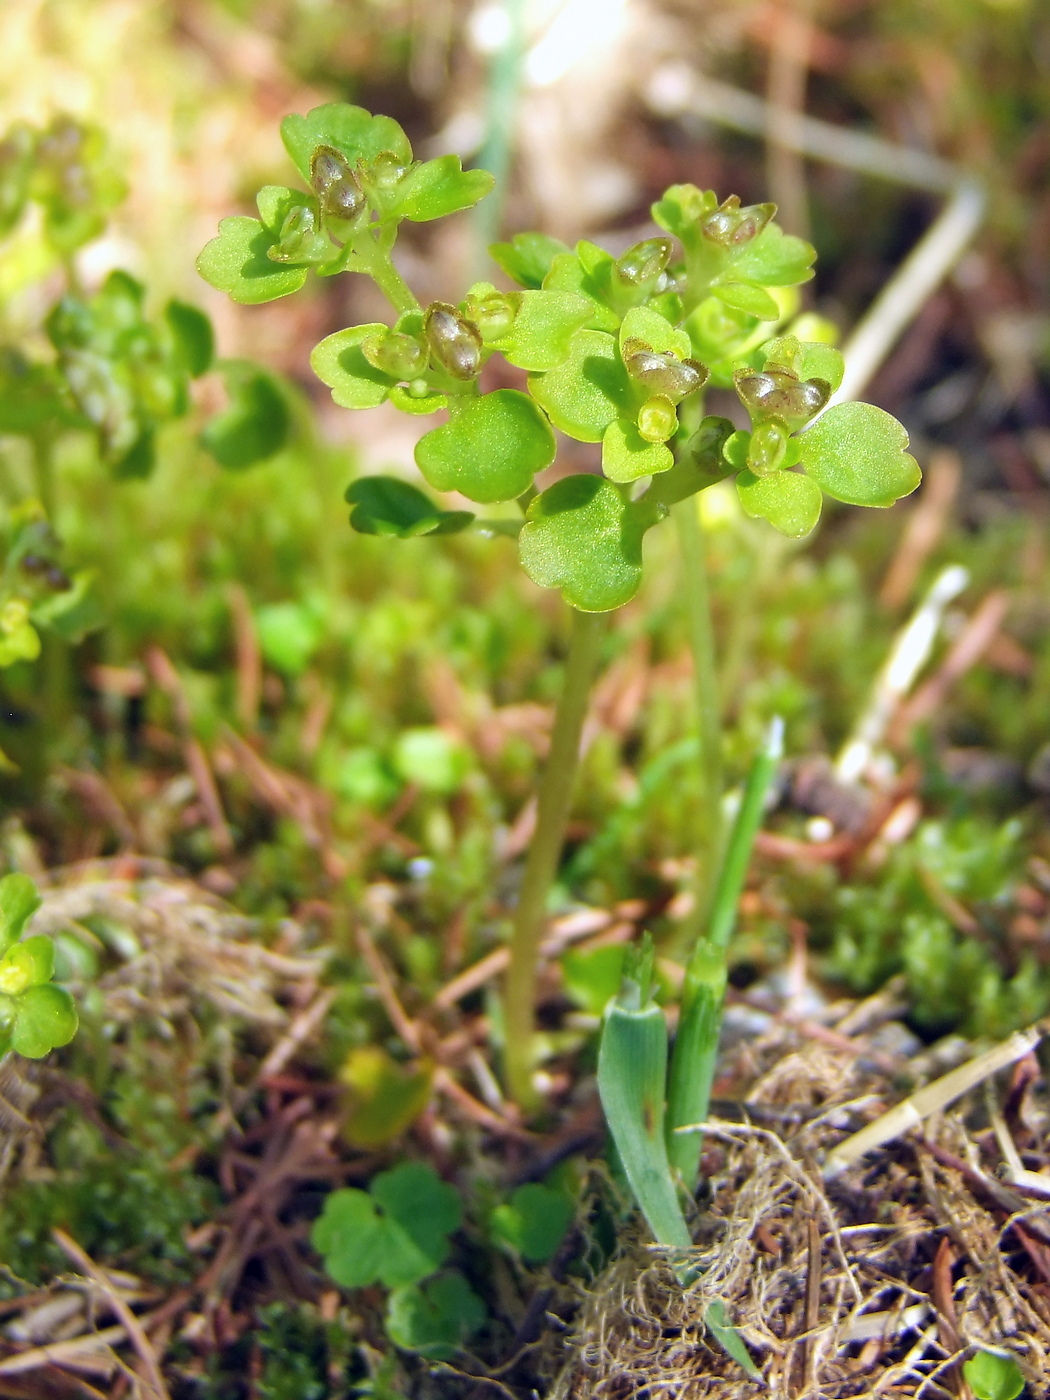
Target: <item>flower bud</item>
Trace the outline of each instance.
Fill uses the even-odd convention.
[[[322,214],[329,219],[352,220],[361,210],[364,205],[364,196],[355,174],[344,156],[334,148],[322,145],[314,152],[311,162],[311,187],[319,200]]]
[[[734,195],[729,197],[701,222],[701,232],[710,241],[726,249],[735,249],[750,243],[765,228],[776,212],[776,205],[771,203],[741,207],[739,197]]]
[[[466,313],[470,320],[478,329],[484,342],[499,340],[509,332],[517,315],[520,304],[520,295],[495,292],[478,298],[468,297],[466,304]]]
[[[748,447],[747,464],[750,470],[757,476],[767,476],[780,469],[784,463],[787,451],[788,433],[782,424],[776,421],[766,421],[758,425],[752,433]]]
[[[728,475],[730,466],[723,454],[723,447],[735,430],[733,423],[724,417],[709,416],[704,418],[688,444],[688,451],[698,470],[708,473],[716,480]]]
[[[326,260],[333,252],[332,247],[319,228],[318,214],[311,206],[295,205],[288,212],[282,222],[278,242],[267,250],[267,255],[272,261],[280,263],[318,263]]]
[[[653,351],[639,339],[628,339],[623,346],[623,362],[630,376],[652,394],[661,395],[676,403],[703,386],[709,376],[707,367],[692,359],[681,360],[671,353]]]
[[[638,287],[648,287],[654,285],[668,266],[673,250],[671,238],[660,236],[642,241],[628,249],[616,262],[615,267],[620,278],[625,282]]]
[[[424,315],[424,331],[433,362],[454,378],[467,381],[477,378],[481,368],[483,351],[482,337],[476,325],[458,312],[456,308],[445,303],[435,302],[430,305]]]
[[[665,442],[674,435],[678,427],[678,421],[674,405],[670,399],[663,395],[655,395],[647,400],[642,406],[638,415],[638,431],[642,438],[651,443]]]
[[[400,381],[414,380],[426,370],[428,356],[426,348],[417,338],[395,331],[391,331],[370,337],[363,342],[361,349],[365,358],[372,367]]]
[[[738,394],[755,423],[773,419],[779,420],[791,428],[800,427],[824,407],[831,395],[830,385],[825,380],[815,379],[800,381],[791,371],[775,366],[771,366],[762,372],[738,371],[734,376]]]

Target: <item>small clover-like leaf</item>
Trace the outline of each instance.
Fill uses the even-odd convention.
[[[27,922],[42,902],[34,882],[26,875],[19,873],[10,873],[0,879],[0,952],[4,951],[19,939]]]
[[[542,375],[530,376],[529,385],[533,397],[541,404],[556,427],[576,439],[587,442],[600,442],[609,424],[619,417],[634,417],[635,396],[629,377],[620,357],[616,340],[604,332],[584,329],[573,337],[568,358],[552,370]]]
[[[467,1341],[484,1323],[487,1315],[485,1306],[460,1273],[450,1269],[421,1286],[410,1285],[392,1292],[387,1306],[386,1331],[397,1346],[434,1360],[451,1360]]]
[[[584,612],[612,611],[629,601],[636,592],[642,577],[642,539],[646,530],[663,516],[664,510],[645,502],[629,503],[612,483],[594,475],[580,474],[564,478],[532,500],[519,540],[520,561],[528,574],[541,587],[560,587],[567,602]]]
[[[1002,1353],[985,1350],[980,1350],[963,1364],[963,1375],[976,1400],[1017,1400],[1025,1385],[1024,1377],[1014,1357]]]
[[[0,960],[0,993],[11,996],[24,992],[27,987],[43,984],[50,981],[54,971],[55,959],[54,946],[49,938],[38,935],[15,944]]]
[[[77,571],[72,580],[72,586],[45,597],[34,605],[30,616],[35,625],[45,627],[70,644],[78,644],[86,635],[102,626],[106,619],[104,608],[95,585],[98,571],[92,569]]]
[[[449,397],[449,422],[425,434],[416,445],[415,459],[428,483],[439,491],[457,490],[473,501],[489,503],[514,499],[528,489],[536,473],[552,463],[555,453],[555,439],[549,423],[531,399],[521,391],[502,389],[480,396]]]
[[[660,314],[648,307],[640,306],[627,311],[620,326],[618,338],[621,352],[628,340],[639,340],[656,353],[672,353],[680,358],[688,358],[692,353],[692,346],[688,333],[673,326]]]
[[[355,409],[375,407],[385,401],[397,380],[374,367],[365,357],[362,347],[366,340],[389,333],[384,323],[370,323],[344,329],[328,336],[315,346],[310,357],[311,367],[320,380],[331,389],[334,402],[339,406]]]
[[[543,284],[543,289],[581,294],[591,300],[591,318],[588,324],[589,329],[616,333],[621,318],[606,302],[604,298],[609,276],[615,260],[601,249],[596,250],[604,255],[605,261],[600,263],[590,258],[585,262],[580,254],[580,248],[596,246],[581,243],[574,252],[568,252],[555,256]]]
[[[537,290],[520,293],[517,312],[507,334],[491,343],[512,365],[531,371],[550,371],[565,361],[571,352],[572,337],[591,319],[592,304],[587,297],[576,293]]]
[[[510,242],[493,244],[489,248],[489,254],[506,275],[521,286],[528,289],[537,289],[542,286],[556,256],[570,252],[569,248],[559,240],[543,233],[527,232],[516,234]]]
[[[442,511],[419,489],[395,477],[383,476],[361,477],[348,488],[344,498],[353,506],[349,524],[359,533],[390,536],[403,539],[425,535],[454,533],[465,529],[475,518],[469,511]]]
[[[764,321],[776,321],[781,314],[777,303],[764,288],[754,283],[738,280],[729,280],[717,283],[711,287],[712,294],[728,306]]]
[[[400,1137],[427,1107],[432,1093],[433,1065],[428,1062],[406,1065],[394,1060],[386,1050],[379,1046],[366,1045],[353,1048],[338,1076],[348,1090],[350,1101],[343,1125],[343,1135],[352,1146],[365,1149],[382,1147]],[[380,772],[380,785],[388,776]]]
[[[188,375],[195,378],[205,373],[211,366],[214,355],[214,335],[211,322],[207,315],[196,307],[178,300],[173,299],[168,302],[164,313],[171,335],[176,360]]]
[[[462,1203],[455,1188],[444,1182],[430,1166],[422,1162],[411,1161],[377,1175],[370,1186],[371,1194],[383,1209],[387,1217],[399,1226],[431,1263],[433,1270],[443,1263],[449,1251],[448,1237],[460,1224],[462,1217]]]
[[[303,286],[308,276],[308,268],[275,263],[268,255],[268,250],[276,245],[276,236],[258,220],[243,216],[234,216],[220,220],[218,236],[210,241],[198,256],[196,269],[205,280],[239,304],[252,305],[264,303],[293,293]]]
[[[517,1252],[529,1263],[538,1264],[547,1262],[557,1250],[574,1215],[573,1201],[563,1192],[538,1183],[528,1183],[515,1189],[508,1202],[496,1207],[490,1221],[493,1234]]]
[[[746,513],[753,518],[764,518],[781,533],[791,538],[802,538],[814,528],[821,513],[822,499],[819,487],[807,477],[788,470],[775,471],[767,476],[757,476],[745,468],[737,477],[736,484],[741,503]]]
[[[446,155],[415,165],[405,174],[398,187],[396,213],[413,221],[429,221],[472,207],[492,191],[495,181],[490,172],[478,169],[463,172],[459,155]]]
[[[75,1005],[69,993],[47,981],[41,985],[31,985],[16,998],[16,1011],[11,1033],[11,1045],[18,1053],[28,1058],[42,1058],[53,1049],[69,1043],[75,1035],[78,1027],[78,1018]]]
[[[651,442],[642,437],[636,424],[629,419],[619,418],[608,425],[602,440],[602,468],[606,477],[615,482],[622,483],[633,482],[643,477],[667,471],[674,463],[673,453],[664,442]]]
[[[734,253],[731,263],[731,274],[733,278],[767,287],[795,286],[811,279],[814,275],[812,265],[816,257],[816,251],[807,241],[785,233],[777,224],[770,222],[757,236]]]
[[[909,441],[905,428],[887,412],[870,404],[850,402],[833,406],[798,438],[801,461],[808,475],[828,494],[841,501],[858,505],[886,507],[915,490],[922,477],[916,460],[905,451]]]
[[[287,403],[274,378],[249,361],[232,360],[222,362],[221,367],[230,401],[228,407],[208,422],[201,434],[201,441],[221,465],[232,470],[244,469],[273,455],[285,445],[290,429],[290,416]]]
[[[360,107],[341,103],[331,103],[314,108],[304,116],[292,113],[281,122],[281,134],[285,147],[304,180],[309,183],[311,179],[311,161],[319,147],[330,147],[342,154],[351,166],[358,161],[372,161],[388,151],[406,166],[412,159],[411,145],[401,126],[390,117],[372,114]]]

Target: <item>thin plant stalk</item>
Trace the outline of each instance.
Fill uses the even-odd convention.
[[[668,1156],[688,1190],[696,1183],[702,1145],[701,1133],[676,1131],[703,1122],[707,1116],[716,1058],[727,977],[727,951],[736,924],[737,910],[755,838],[761,822],[766,796],[783,751],[783,723],[778,717],[771,722],[763,748],[755,758],[729,839],[719,876],[706,935],[698,940],[687,967],[681,996],[679,1026],[671,1061],[667,1113]]]
[[[687,935],[691,943],[705,926],[712,902],[715,878],[721,854],[722,834],[721,804],[723,781],[721,754],[721,713],[704,534],[697,513],[697,499],[691,496],[673,507],[683,569],[683,591],[687,613],[688,635],[693,664],[694,703],[699,752],[700,799],[696,836],[697,867],[694,910],[687,924]]]
[[[512,1096],[525,1110],[535,1107],[538,1099],[532,1083],[532,1051],[538,954],[546,923],[548,898],[561,854],[579,758],[580,742],[605,622],[604,614],[573,611],[571,637],[562,691],[557,706],[551,745],[538,790],[536,830],[526,860],[510,945],[510,961],[505,986],[505,1072]]]

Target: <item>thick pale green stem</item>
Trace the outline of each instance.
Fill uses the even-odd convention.
[[[704,538],[698,517],[696,497],[689,497],[672,508],[680,545],[690,647],[693,661],[694,697],[699,748],[700,801],[696,834],[697,872],[695,886],[695,907],[686,929],[690,944],[707,924],[721,852],[721,804],[723,781],[721,755],[721,716]]]
[[[783,724],[778,718],[771,723],[765,744],[754,760],[739,810],[734,822],[719,875],[706,936],[698,940],[688,964],[680,1004],[679,1028],[672,1057],[668,1094],[667,1125],[669,1159],[690,1191],[694,1187],[698,1171],[702,1140],[700,1133],[676,1133],[676,1129],[704,1122],[707,1116],[716,1058],[727,975],[727,951],[736,921],[738,904],[746,876],[753,843],[761,821],[766,795],[783,751]]]
[[[378,241],[373,243],[371,249],[358,247],[355,257],[358,267],[369,275],[399,315],[421,309],[417,298],[396,268],[390,255],[394,229],[385,236],[381,235]]]
[[[606,615],[574,611],[571,639],[562,691],[557,708],[551,746],[539,788],[536,830],[527,857],[510,946],[510,963],[506,980],[504,1009],[506,1078],[512,1096],[524,1108],[534,1107],[537,1098],[532,1083],[532,1045],[538,954],[546,922],[548,897],[561,853],[579,757],[580,741]]]

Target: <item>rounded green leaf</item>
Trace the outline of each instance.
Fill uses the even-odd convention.
[[[285,445],[290,427],[290,415],[286,401],[275,380],[250,361],[224,361],[221,367],[230,401],[227,408],[208,422],[201,434],[201,441],[221,465],[232,470],[244,469],[273,455]]]
[[[527,395],[515,390],[498,390],[479,397],[449,398],[450,421],[424,435],[416,445],[415,459],[428,483],[439,491],[458,491],[472,500],[485,503],[515,499],[531,486],[534,475],[552,463],[556,451],[553,432],[545,417]]]
[[[353,409],[372,408],[384,402],[396,381],[370,364],[364,355],[361,347],[370,337],[386,333],[390,330],[384,323],[369,323],[344,329],[325,338],[312,351],[310,361],[313,371],[332,391],[333,400],[337,405]]]
[[[609,274],[615,262],[610,255],[599,249],[604,256],[604,263],[596,263],[588,257],[586,265],[580,254],[580,248],[594,246],[581,243],[575,251],[555,255],[543,284],[543,289],[581,294],[591,300],[591,317],[588,328],[616,333],[621,318],[605,301]]]
[[[734,278],[768,287],[793,286],[809,280],[814,276],[812,266],[816,258],[816,251],[809,243],[797,237],[785,234],[776,223],[770,222],[755,238],[735,252],[731,262],[732,274]]]
[[[580,474],[564,478],[532,500],[519,540],[520,559],[527,573],[541,587],[560,587],[567,602],[584,612],[610,611],[628,602],[636,592],[642,577],[642,539],[646,529],[662,517],[664,510],[644,502],[628,503],[612,483],[594,475]]]
[[[869,404],[852,402],[833,406],[798,438],[801,461],[808,475],[833,498],[856,505],[887,507],[916,489],[922,478],[916,460],[905,451],[909,441],[907,432],[899,422],[884,410]]]
[[[652,350],[661,353],[672,353],[683,359],[692,356],[692,345],[688,333],[671,325],[660,313],[648,307],[641,306],[630,309],[624,317],[619,330],[618,340],[622,352],[626,341],[633,339],[640,340]]]
[[[17,999],[17,1009],[11,1035],[13,1049],[27,1058],[41,1058],[55,1048],[69,1043],[77,1032],[78,1016],[72,997],[64,990],[50,983],[28,987]]]
[[[390,536],[405,539],[422,535],[454,533],[466,528],[474,519],[473,513],[463,511],[443,511],[416,487],[397,478],[386,476],[361,477],[348,488],[344,498],[354,507],[350,516],[350,525],[359,533]]]
[[[388,1219],[395,1222],[430,1263],[430,1271],[440,1267],[449,1253],[448,1235],[458,1227],[462,1219],[462,1203],[456,1189],[443,1181],[429,1164],[417,1161],[409,1161],[376,1176],[370,1186],[371,1195],[379,1203]]]
[[[389,401],[400,411],[417,416],[424,416],[448,408],[448,396],[436,393],[426,393],[421,396],[414,395],[408,387],[399,384],[391,387],[389,393]]]
[[[495,179],[488,171],[477,169],[464,172],[458,155],[445,155],[416,165],[407,172],[398,186],[396,213],[414,221],[428,221],[473,207],[493,189]]]
[[[470,1337],[484,1324],[487,1315],[484,1304],[457,1271],[448,1271],[422,1285],[409,1285],[392,1293],[388,1302],[385,1331],[396,1345],[434,1360],[451,1360]]]
[[[629,377],[620,357],[616,340],[605,332],[581,329],[572,339],[569,355],[560,365],[543,375],[530,376],[529,385],[533,397],[541,404],[556,427],[578,441],[600,442],[609,424],[619,417],[634,417],[635,397]]]
[[[268,257],[268,249],[276,244],[276,237],[258,220],[243,216],[234,216],[220,220],[218,236],[208,243],[197,258],[197,270],[205,280],[240,304],[253,305],[268,302],[299,290],[308,278],[308,268],[277,264]]]
[[[550,371],[568,359],[575,333],[586,325],[592,314],[593,303],[581,294],[543,290],[521,292],[518,308],[510,332],[491,343],[512,365],[531,371]]]
[[[625,483],[666,471],[674,465],[674,455],[664,442],[653,443],[645,440],[641,435],[636,424],[627,418],[615,419],[607,428],[602,441],[602,468],[606,477],[615,482]]]
[[[398,122],[386,116],[374,116],[363,108],[349,104],[333,103],[314,108],[306,116],[291,114],[282,121],[281,134],[285,147],[304,180],[309,184],[311,176],[311,160],[318,147],[329,146],[342,153],[352,166],[358,160],[371,161],[384,152],[392,152],[404,166],[412,160],[411,144]]]
[[[753,518],[764,518],[781,533],[792,538],[801,538],[814,528],[821,513],[822,499],[819,487],[806,477],[788,470],[777,471],[767,476],[760,477],[745,469],[739,475],[736,482],[740,501],[746,513]]]

